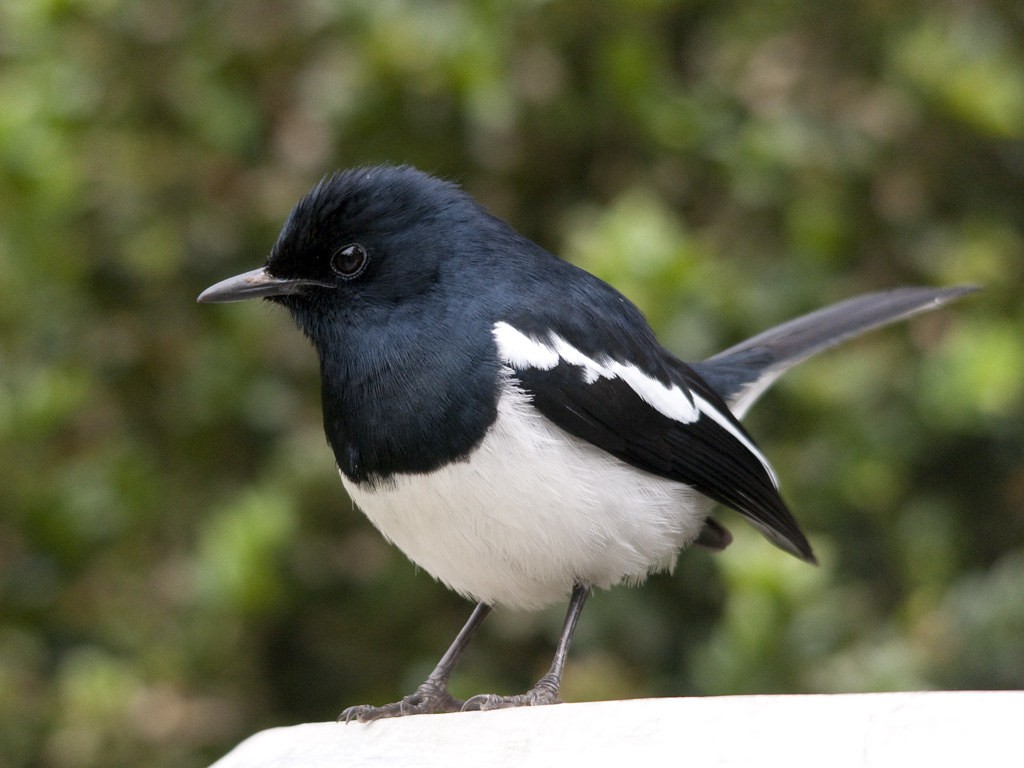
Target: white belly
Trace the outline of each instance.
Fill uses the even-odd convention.
[[[467,461],[453,463],[431,473],[398,475],[373,487],[342,478],[349,495],[378,529],[418,565],[451,588],[472,599],[532,610],[565,598],[577,581],[605,588],[624,580],[640,581],[653,571],[672,567],[679,549],[695,539],[712,503],[687,486],[636,469],[580,439],[568,435],[535,410],[523,392],[511,388],[500,397],[497,419],[488,435]]]

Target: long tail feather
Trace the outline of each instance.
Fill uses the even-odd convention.
[[[935,309],[980,289],[975,286],[960,286],[944,289],[909,287],[862,295],[802,316],[772,328],[692,366],[724,399],[737,417],[741,418],[774,381],[791,367],[813,355],[867,331],[902,320],[919,313]]]
[[[813,355],[867,331],[937,308],[980,289],[974,286],[960,286],[946,289],[910,287],[863,295],[802,316],[761,333],[702,362],[691,365],[726,402],[737,418],[741,418],[772,383],[791,367]],[[695,544],[715,550],[725,549],[732,539],[728,531],[712,518],[708,518]],[[798,556],[802,556],[787,536],[768,527],[756,525],[772,543]]]

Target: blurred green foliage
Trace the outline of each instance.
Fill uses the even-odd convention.
[[[736,523],[737,543],[723,555],[685,552],[674,575],[596,595],[584,616],[563,692],[568,699],[725,693],[1022,687],[1024,680],[1024,11],[1015,0],[876,2],[652,0],[475,2],[392,0],[270,2],[255,0],[6,0],[0,7],[0,760],[4,766],[203,766],[256,728],[331,717],[349,703],[391,701],[420,682],[470,610],[382,541],[344,497],[321,433],[315,358],[281,311],[264,306],[196,307],[194,296],[213,281],[260,264],[292,203],[326,171],[373,161],[408,162],[456,180],[524,232],[623,288],[649,315],[668,347],[694,359],[788,317],[858,292],[904,284],[985,283],[987,291],[938,314],[877,334],[792,372],[750,417],[823,561],[815,570],[785,556]],[[547,665],[561,613],[495,614],[454,681],[457,694],[524,689]]]

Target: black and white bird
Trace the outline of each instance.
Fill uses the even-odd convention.
[[[542,249],[490,214],[456,186],[408,167],[381,166],[344,171],[321,180],[292,210],[265,266],[218,283],[200,294],[199,302],[223,302],[262,297],[285,306],[319,353],[324,427],[347,493],[381,533],[434,578],[478,603],[465,627],[422,686],[398,703],[349,707],[340,718],[364,721],[397,715],[557,703],[562,672],[575,623],[591,589],[641,581],[650,573],[672,567],[680,550],[692,543],[721,550],[732,537],[711,515],[715,502],[735,509],[772,543],[804,561],[815,562],[810,544],[780,496],[776,474],[739,420],[771,383],[792,365],[853,335],[946,303],[974,289],[905,288],[861,296],[783,324],[700,363],[685,364],[663,348],[638,309],[608,284]],[[448,692],[448,678],[477,628],[495,604],[533,610],[569,598],[569,610],[550,671],[527,693],[513,696],[481,695],[460,702]]]

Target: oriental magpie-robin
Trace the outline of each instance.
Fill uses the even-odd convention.
[[[722,550],[732,537],[710,514],[715,501],[736,510],[776,546],[813,564],[813,550],[779,494],[777,477],[739,419],[775,379],[794,364],[853,335],[944,304],[974,289],[906,288],[864,295],[790,321],[699,363],[685,364],[661,347],[639,310],[611,286],[547,252],[487,212],[457,187],[406,166],[359,168],[326,177],[293,209],[264,267],[220,282],[200,294],[200,303],[263,297],[285,306],[319,353],[324,426],[347,492],[382,534],[429,574],[478,603],[468,622],[422,686],[394,705],[349,707],[340,718],[364,721],[407,714],[555,703],[574,626],[591,588],[640,581],[653,571],[671,568],[680,550],[691,543]],[[496,603],[531,610],[568,597],[570,605],[551,669],[529,692],[514,696],[480,695],[459,702],[448,691],[448,678],[478,626]]]

